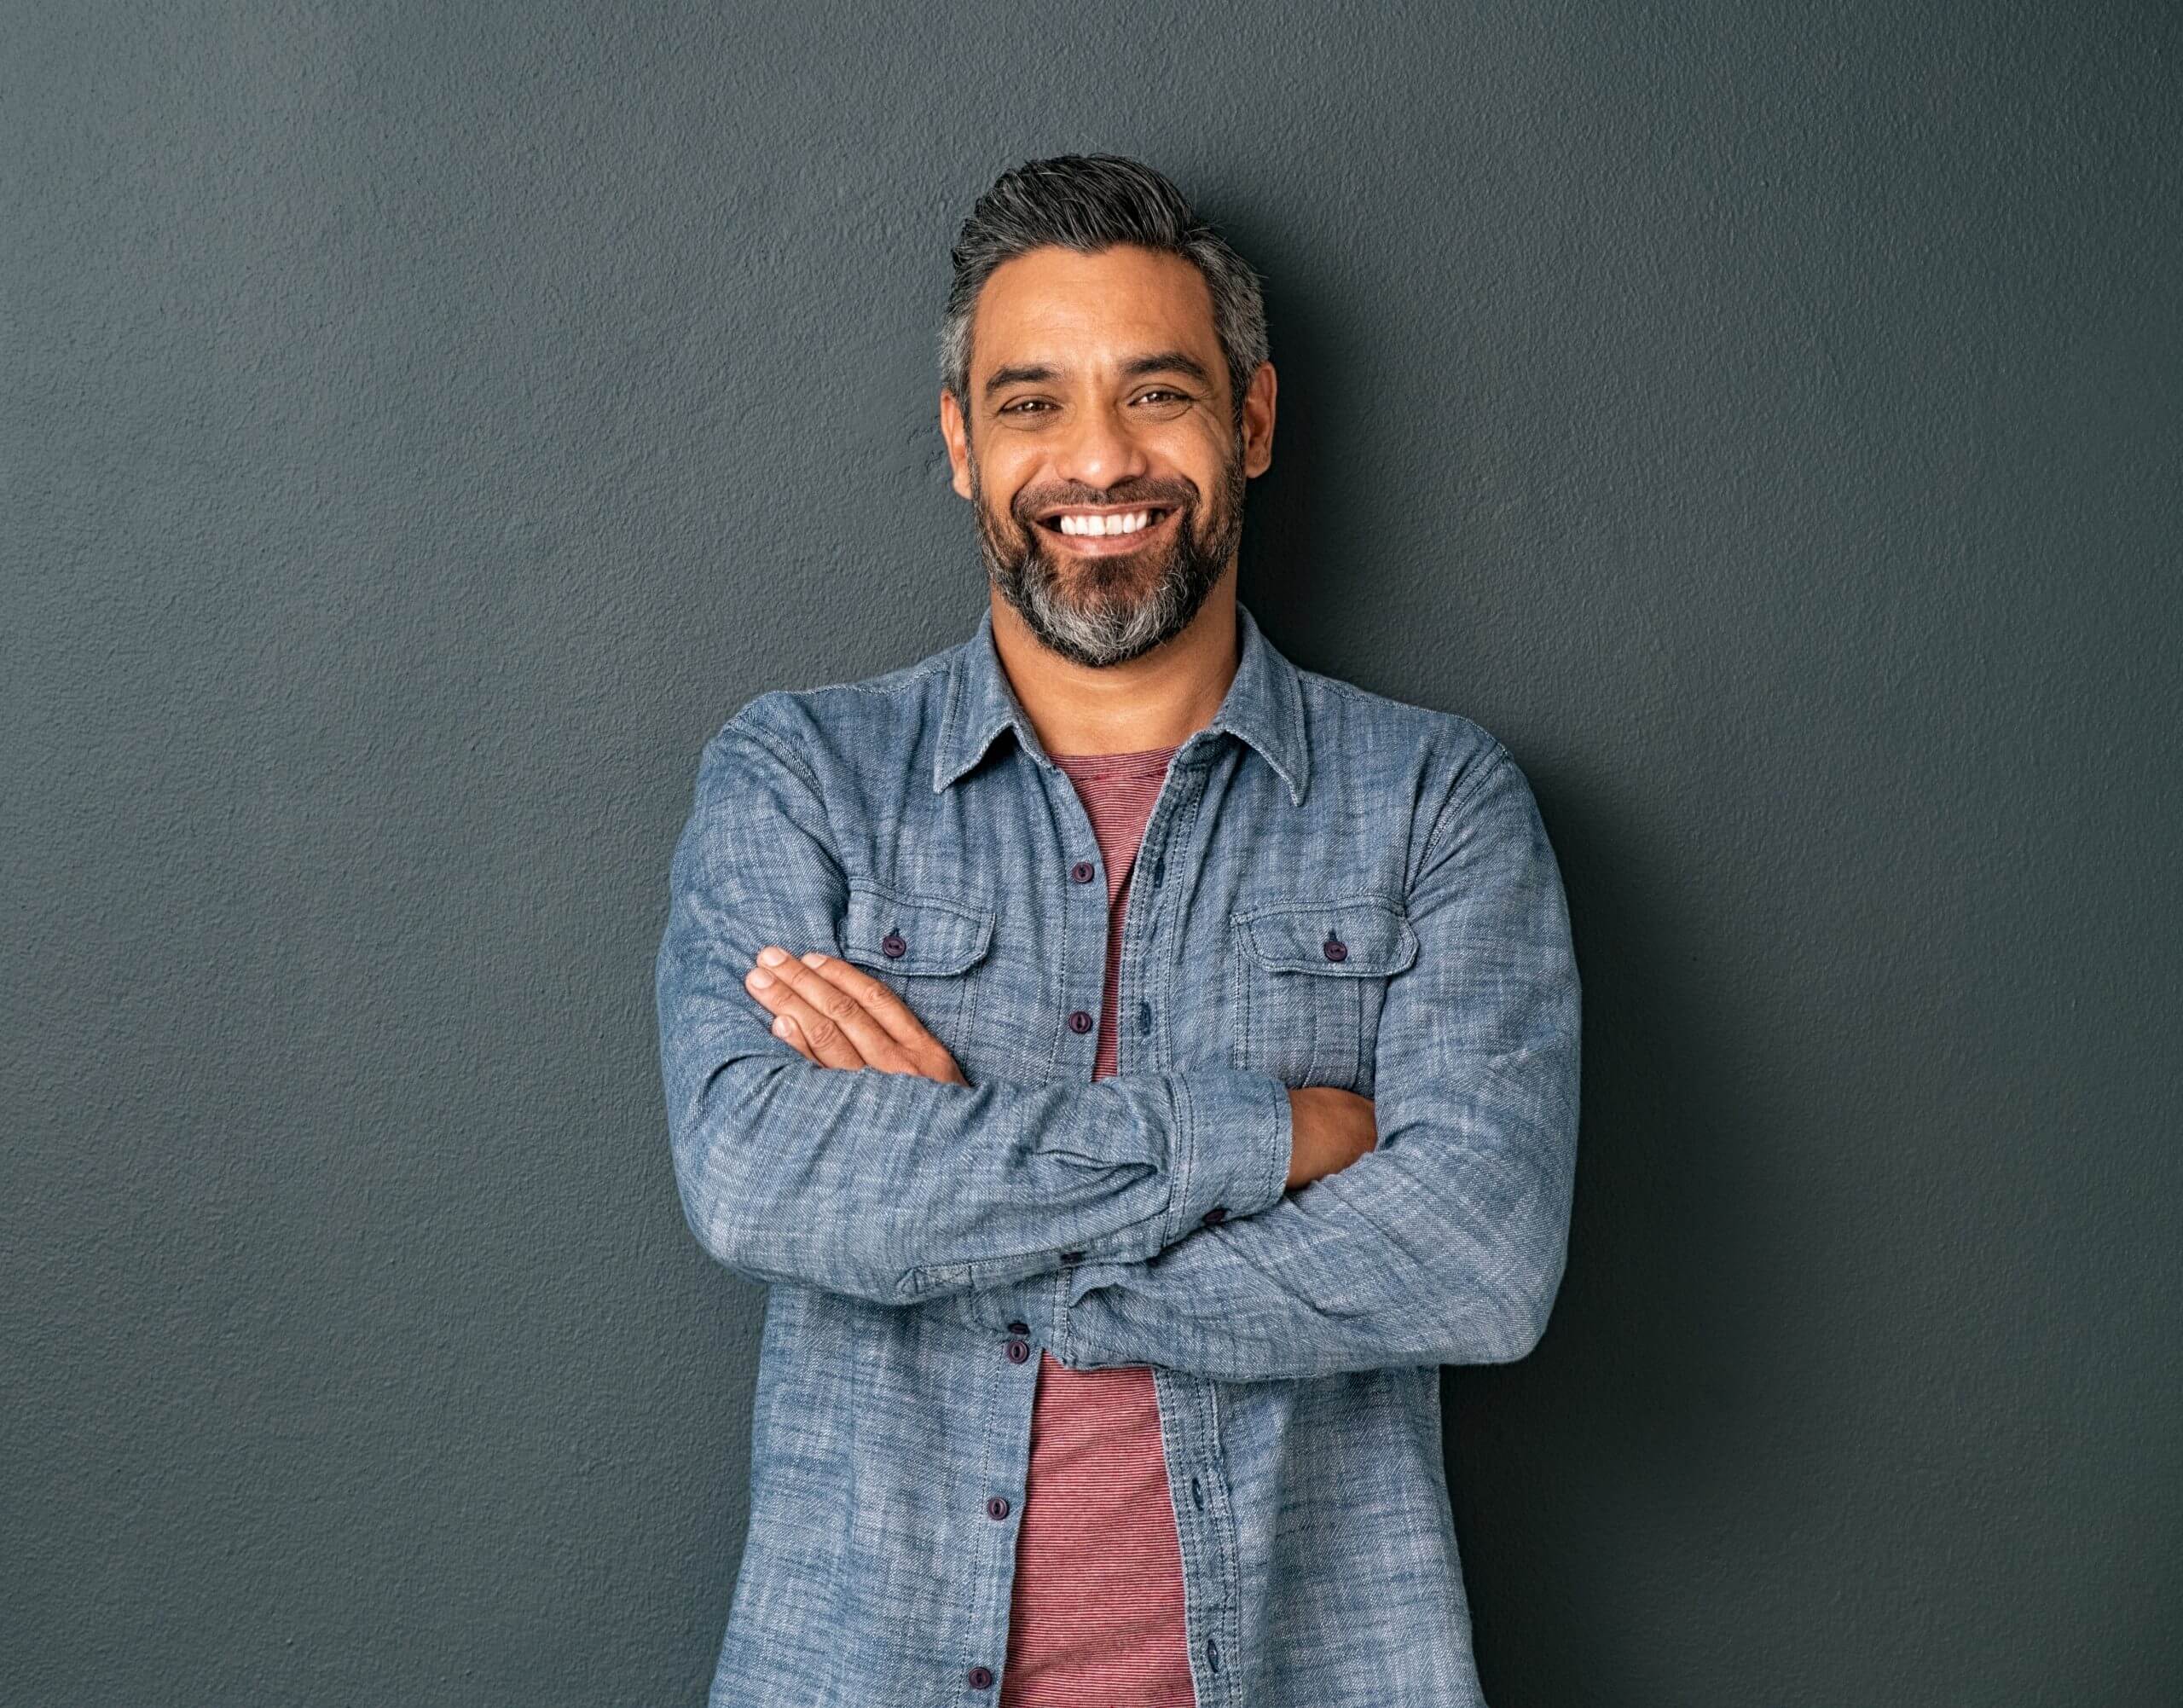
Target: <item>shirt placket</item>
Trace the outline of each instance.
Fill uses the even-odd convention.
[[[1165,1462],[1184,1570],[1185,1613],[1196,1708],[1240,1708],[1234,1660],[1239,1644],[1240,1603],[1236,1550],[1225,1528],[1233,1520],[1220,1462],[1216,1393],[1213,1384],[1200,1376],[1155,1365],[1152,1369],[1161,1428]],[[1172,965],[1178,931],[1166,881],[1169,849],[1197,834],[1204,795],[1213,775],[1200,749],[1212,738],[1204,737],[1178,754],[1148,825],[1138,857],[1138,881],[1149,880],[1149,907],[1138,908],[1136,890],[1124,926],[1118,993],[1134,1009],[1133,1025],[1120,1029],[1118,1068],[1160,1068],[1169,1065],[1160,1043],[1174,1018],[1158,1010],[1173,999],[1173,980],[1161,987],[1151,970]],[[1202,850],[1184,849],[1185,864],[1203,860]]]
[[[980,1454],[981,1515],[976,1521],[986,1533],[987,1567],[973,1597],[958,1677],[965,1702],[998,1702],[1001,1697],[1017,1544],[1030,1459],[1030,1440],[1041,1351],[1026,1308],[1008,1319],[991,1355],[990,1381],[983,1389],[987,1423]],[[1061,909],[1063,976],[1053,1024],[1060,1034],[1052,1057],[1077,1064],[1088,1081],[1096,1058],[1098,1007],[1104,996],[1107,925],[1097,835],[1070,779],[1049,761],[1020,749],[1013,757],[1071,829],[1063,846],[1051,847],[1037,858],[1028,880],[1034,895],[1044,887]],[[1042,1281],[1022,1282],[1011,1291],[1028,1303],[1035,1288],[1046,1287],[1050,1312],[1066,1308],[1067,1268]],[[1170,789],[1164,788],[1147,830],[1148,842]],[[1126,1045],[1118,1016],[1118,1052]]]
[[[981,1355],[987,1360],[988,1380],[976,1389],[983,1394],[984,1424],[977,1459],[981,1484],[964,1497],[978,1508],[962,1521],[979,1527],[986,1569],[980,1574],[956,1675],[964,1702],[998,1703],[1005,1660],[1015,1559],[1029,1460],[1029,1442],[1039,1357],[1027,1320],[1009,1321],[1003,1338]]]
[[[1240,1641],[1240,1590],[1232,1508],[1220,1459],[1217,1405],[1213,1384],[1190,1374],[1154,1366],[1151,1370],[1160,1412],[1163,1452],[1182,1564],[1190,1660],[1197,1708],[1240,1708],[1234,1659]],[[1207,738],[1201,737],[1178,750],[1154,805],[1136,856],[1115,990],[1118,1073],[1165,1066],[1160,1007],[1172,998],[1173,982],[1156,980],[1153,972],[1173,958],[1153,952],[1179,928],[1171,918],[1167,878],[1170,853],[1196,825],[1210,773],[1199,750]],[[1067,935],[1070,995],[1090,981],[1103,984],[1106,916],[1103,910],[1088,931],[1072,918]],[[1060,790],[1086,843],[1097,848],[1092,829],[1072,785],[1062,776]],[[1065,1268],[1051,1277],[1052,1319],[1066,1311],[1068,1274]],[[1082,969],[1079,945],[1088,941],[1094,946],[1090,971]],[[1022,1464],[1028,1468],[1028,1427],[1021,1438]]]
[[[1236,1520],[1222,1456],[1216,1385],[1187,1372],[1152,1366],[1166,1468],[1183,1570],[1185,1624],[1196,1708],[1240,1708],[1241,1600]],[[1202,734],[1178,750],[1155,801],[1137,854],[1115,990],[1117,1072],[1157,1070],[1167,1063],[1173,981],[1157,976],[1173,959],[1174,935],[1183,928],[1169,903],[1168,863],[1184,870],[1204,854],[1192,844],[1215,767],[1207,764]],[[970,1611],[970,1641],[958,1674],[965,1702],[999,1702],[1040,1352],[1031,1309],[1014,1310],[992,1352],[981,1487],[970,1494],[987,1538],[989,1566]],[[1059,890],[1064,970],[1051,1022],[1059,1035],[1054,1056],[1091,1078],[1094,1057],[1075,1057],[1072,1046],[1096,1052],[1099,1003],[1104,999],[1108,887],[1081,871],[1088,860],[1103,871],[1095,831],[1072,782],[1051,762],[1019,752],[1055,805],[1056,821],[1067,826],[1064,845],[1046,849],[1029,882]],[[1057,1322],[1068,1309],[1068,1268],[1018,1286],[1026,1303],[1045,1287],[1043,1321]]]

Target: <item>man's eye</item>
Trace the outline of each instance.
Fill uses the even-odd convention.
[[[1041,399],[1024,399],[1004,407],[999,412],[1003,414],[1021,413],[1028,413],[1050,407]]]
[[[1187,394],[1171,388],[1155,388],[1139,395],[1139,402],[1163,399],[1181,402],[1189,402]]]

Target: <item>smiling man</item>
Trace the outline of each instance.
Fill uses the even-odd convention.
[[[1294,666],[1236,596],[1244,483],[1271,466],[1277,389],[1256,276],[1161,174],[1126,159],[1069,156],[1018,166],[981,197],[960,233],[942,330],[940,414],[958,494],[970,501],[991,599],[969,640],[877,678],[753,698],[707,744],[675,861],[657,992],[675,1172],[689,1226],[721,1263],[769,1287],[753,1422],[750,1528],[710,1695],[711,1708],[999,1703],[1015,1708],[1476,1708],[1481,1701],[1442,1458],[1439,1367],[1522,1358],[1540,1335],[1562,1274],[1578,1120],[1579,984],[1556,862],[1523,773],[1485,729]]]

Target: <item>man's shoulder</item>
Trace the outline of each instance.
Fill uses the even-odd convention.
[[[1295,669],[1311,731],[1314,762],[1341,767],[1354,761],[1394,776],[1405,776],[1427,787],[1459,788],[1497,761],[1508,761],[1507,750],[1493,732],[1471,717],[1450,710],[1412,703],[1300,666]]]
[[[761,692],[744,703],[727,721],[772,733],[790,733],[809,728],[917,715],[927,703],[937,704],[947,686],[948,667],[960,646],[958,642],[907,663],[866,677],[802,687],[779,687]]]
[[[936,727],[946,703],[950,668],[962,645],[959,641],[906,663],[871,675],[806,686],[768,688],[747,699],[731,714],[706,744],[708,756],[727,747],[756,745],[802,771],[830,763],[854,763],[862,758],[883,762],[892,755],[896,761],[929,730]]]

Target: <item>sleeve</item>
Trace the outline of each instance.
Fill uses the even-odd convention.
[[[1243,1216],[1280,1198],[1290,1162],[1291,1118],[1285,1087],[1267,1075],[1240,1072],[1149,1074],[1075,1083],[952,1085],[912,1074],[819,1067],[772,1035],[769,1015],[742,983],[761,945],[837,952],[848,891],[818,787],[790,748],[751,721],[748,707],[706,744],[692,810],[671,860],[669,912],[654,969],[660,1047],[674,1172],[686,1221],[704,1247],[729,1269],[757,1282],[791,1282],[890,1306],[998,1286],[1059,1270],[1064,1250],[1079,1261],[1136,1262],[1176,1242],[1216,1204]]]
[[[1443,808],[1407,900],[1421,949],[1412,966],[1389,980],[1377,1038],[1375,1073],[1377,1148],[1256,1213],[1195,1232],[1144,1261],[1090,1263],[1051,1290],[1054,1357],[1076,1369],[1150,1363],[1230,1381],[1300,1378],[1376,1367],[1514,1361],[1540,1337],[1564,1269],[1578,1126],[1580,987],[1557,866],[1526,778],[1498,744]]]

